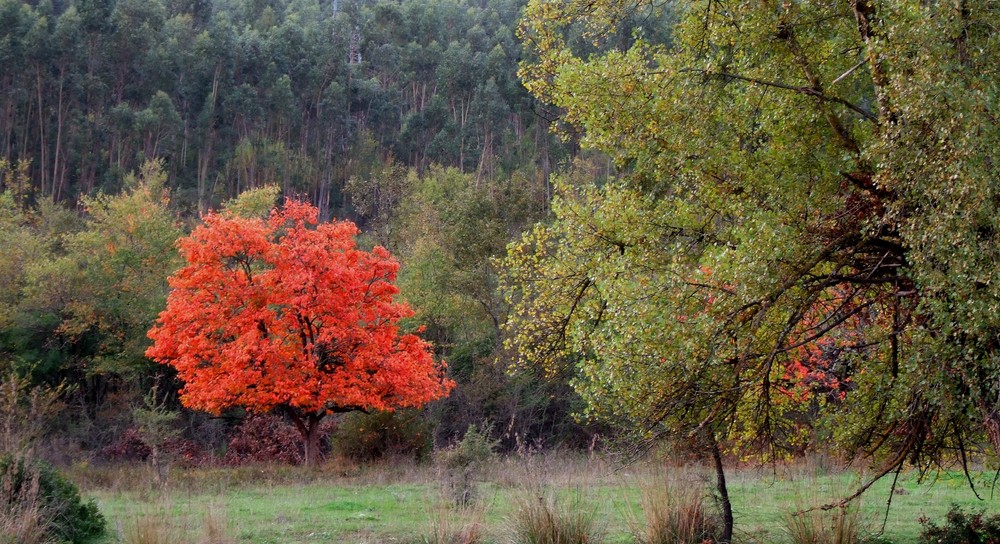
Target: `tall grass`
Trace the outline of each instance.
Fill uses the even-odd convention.
[[[161,503],[132,513],[127,521],[120,523],[118,527],[119,539],[122,544],[235,544],[236,540],[230,535],[225,509],[213,504],[209,505],[198,523],[192,524],[189,518],[175,515],[170,503]]]
[[[560,500],[556,494],[547,494],[535,493],[522,496],[517,500],[516,506],[508,521],[510,544],[597,544],[604,541],[604,531],[597,523],[597,512],[586,507],[578,495],[568,500]]]
[[[430,525],[428,533],[423,538],[424,544],[480,544],[486,541],[485,506],[480,502],[467,507],[461,507],[455,508],[450,500],[442,500],[438,502],[436,510],[429,515]]]
[[[852,502],[832,509],[828,511],[817,509],[796,512],[788,515],[785,520],[785,527],[792,544],[862,544],[868,541],[866,524],[857,505]]]
[[[222,506],[214,504],[210,504],[205,513],[202,524],[202,535],[201,544],[235,544],[236,540],[230,533],[230,529],[226,509]]]
[[[40,472],[36,469],[26,469],[23,480],[17,483],[16,470],[5,471],[0,479],[0,544],[40,544],[49,542],[47,517],[40,493]]]
[[[627,519],[632,536],[638,544],[691,544],[716,543],[723,530],[723,523],[718,513],[710,506],[706,506],[705,495],[701,485],[691,485],[675,481],[660,474],[640,481],[640,503],[642,511],[641,519],[633,510],[629,509]]]
[[[666,465],[660,460],[619,468],[602,459],[562,453],[492,459],[479,474],[480,498],[472,509],[459,509],[443,484],[439,464],[381,463],[358,465],[329,460],[317,471],[305,471],[297,467],[260,466],[231,468],[203,468],[176,470],[166,491],[158,491],[133,471],[149,467],[125,467],[118,476],[108,467],[76,467],[93,471],[88,482],[108,515],[120,527],[135,517],[139,505],[171,500],[173,523],[189,535],[189,544],[204,538],[202,516],[213,501],[226,503],[233,533],[243,542],[278,542],[285,544],[315,543],[321,534],[329,542],[357,542],[366,534],[372,542],[473,543],[480,533],[482,541],[499,544],[510,542],[557,542],[573,531],[539,527],[568,525],[558,522],[574,511],[593,520],[594,533],[605,532],[609,541],[649,543],[682,541],[690,532],[677,528],[698,526],[715,517],[708,476],[691,465]],[[816,541],[814,525],[836,526],[832,511],[825,513],[829,520],[790,519],[789,513],[836,500],[853,490],[860,476],[853,472],[830,472],[821,467],[797,464],[790,466],[741,468],[733,471],[730,480],[740,541],[765,544]],[[955,481],[919,487],[915,474],[902,474],[899,486],[908,490],[894,498],[884,541],[917,542],[920,516],[943,519],[951,501],[976,508],[975,497]],[[889,481],[873,488],[874,500],[860,505],[859,542],[884,513],[878,506],[888,493]],[[851,542],[835,535],[848,533],[849,517],[832,529],[837,541]],[[510,537],[518,524],[522,528],[519,540]],[[685,499],[685,491],[694,487],[697,495]],[[807,534],[793,541],[792,532]],[[223,526],[224,511],[215,518]],[[531,539],[530,534],[550,536]]]
[[[148,511],[134,514],[131,518],[119,526],[119,534],[122,544],[184,544],[186,540],[186,534],[182,527],[177,527],[173,522],[173,518],[165,511],[154,512]]]

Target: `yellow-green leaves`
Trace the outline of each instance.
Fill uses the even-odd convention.
[[[509,248],[506,293],[515,306],[510,340],[527,365],[577,365],[578,386],[593,411],[685,433],[708,427],[750,450],[803,449],[819,437],[835,435],[849,452],[866,452],[897,467],[905,453],[927,455],[983,438],[982,428],[1000,428],[1000,188],[995,150],[1000,146],[1000,43],[994,38],[1000,11],[992,1],[936,2],[678,3],[671,39],[658,44],[636,39],[581,54],[578,37],[612,36],[623,14],[645,9],[644,2],[538,2],[530,2],[521,34],[534,54],[521,67],[529,90],[563,110],[563,119],[583,135],[582,143],[612,156],[626,175],[599,188],[564,187],[553,205],[554,221],[531,231]]]

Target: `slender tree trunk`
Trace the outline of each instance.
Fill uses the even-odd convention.
[[[4,77],[0,85],[0,89],[4,89],[4,94],[8,96],[4,103],[3,116],[2,123],[5,128],[3,138],[2,149],[0,149],[0,157],[10,160],[14,157],[13,145],[15,129],[15,122],[16,114],[15,103],[11,93],[6,90],[14,88],[14,82],[12,77]]]
[[[204,140],[198,154],[197,186],[198,196],[198,213],[206,213],[208,209],[208,172],[212,161],[214,140],[213,119],[216,102],[218,97],[222,65],[217,63],[213,76],[212,89],[209,99],[210,114],[207,119],[204,129]]]
[[[55,148],[53,162],[52,185],[53,200],[58,202],[61,198],[62,186],[62,181],[65,176],[64,169],[60,169],[61,163],[63,127],[64,115],[63,106],[65,71],[65,67],[61,67],[60,70],[56,118],[56,133]]]
[[[20,137],[16,138],[20,146],[17,156],[26,158],[29,157],[29,149],[31,144],[29,140],[30,132],[30,128],[32,124],[31,120],[34,115],[34,99],[27,99],[24,104],[25,106],[23,121],[15,124],[21,127],[21,132]]]
[[[47,181],[49,169],[47,154],[46,122],[44,114],[42,86],[42,81],[41,68],[36,65],[36,86],[38,109],[39,135],[39,143],[40,163],[37,168],[40,173],[40,193],[47,196],[49,189]]]
[[[714,462],[717,480],[716,485],[719,503],[722,509],[724,526],[720,541],[723,544],[728,544],[732,542],[734,523],[732,508],[727,486],[721,452],[717,441],[713,435],[712,440],[712,454]]]

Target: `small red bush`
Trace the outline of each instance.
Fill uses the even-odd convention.
[[[302,461],[301,442],[300,436],[294,426],[277,416],[268,414],[251,414],[231,432],[224,461],[228,465],[275,462],[297,464]]]
[[[138,429],[134,428],[128,428],[124,432],[117,436],[113,442],[101,450],[101,457],[108,460],[123,462],[134,462],[138,461],[142,462],[147,460],[151,452],[150,448],[144,442]]]

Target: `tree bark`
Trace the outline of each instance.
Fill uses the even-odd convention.
[[[987,437],[993,449],[995,454],[1000,452],[1000,411],[995,407],[990,407],[981,402],[980,408]],[[1000,399],[997,404],[1000,405]]]
[[[720,448],[716,439],[712,436],[712,454],[716,471],[718,499],[720,505],[722,509],[724,526],[720,541],[721,544],[728,544],[732,542],[734,523],[734,519],[732,510],[732,506],[728,492]]]
[[[61,201],[63,181],[65,178],[65,167],[61,168],[62,143],[64,119],[64,100],[65,66],[60,67],[57,105],[56,114],[56,131],[55,148],[53,160],[52,185],[52,200],[56,202]]]
[[[48,163],[47,153],[46,122],[43,104],[42,80],[41,70],[40,66],[36,65],[36,86],[38,110],[38,119],[40,163],[37,170],[40,174],[40,194],[47,197],[49,191],[47,180],[50,165]]]
[[[319,447],[319,428],[324,415],[315,413],[302,414],[290,408],[291,417],[294,425],[301,435],[303,446],[303,465],[309,468],[313,468],[318,465],[320,452]]]

